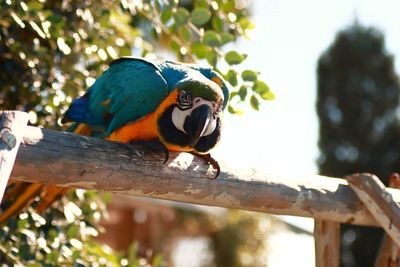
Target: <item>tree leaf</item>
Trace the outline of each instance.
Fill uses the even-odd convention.
[[[230,69],[226,75],[225,74],[225,78],[233,87],[237,86],[238,82],[237,76],[238,74],[237,72],[231,69],[231,71]]]
[[[175,23],[179,26],[186,24],[188,22],[190,14],[188,10],[182,7],[178,8],[174,15]]]
[[[222,43],[221,45],[224,45],[228,43],[233,41],[234,40],[234,36],[231,34],[226,32],[222,32],[220,35]]]
[[[253,91],[261,95],[271,90],[269,88],[268,86],[265,82],[258,80],[256,82],[255,80],[253,87]]]
[[[207,30],[204,34],[203,39],[203,43],[209,46],[214,47],[220,46],[222,43],[221,37],[216,32],[211,30]]]
[[[270,90],[262,94],[259,95],[265,100],[274,100],[275,98],[275,94],[271,91]]]
[[[258,76],[258,73],[251,70],[246,70],[242,72],[241,76],[244,81],[256,81]]]
[[[247,87],[243,85],[244,86],[241,86],[238,92],[238,94],[240,97],[241,101],[244,101],[247,95]]]
[[[235,65],[239,64],[244,60],[246,59],[247,55],[242,55],[235,51],[229,51],[225,56],[225,61],[230,65]]]
[[[190,19],[193,24],[197,26],[201,26],[208,22],[209,21],[211,16],[211,12],[208,9],[204,8],[195,8],[191,14]]]
[[[238,109],[235,109],[233,106],[229,105],[228,106],[228,111],[233,114],[242,115],[243,113],[243,111]]]
[[[163,24],[165,24],[171,19],[172,15],[172,11],[169,9],[165,9],[167,10],[164,10],[161,12],[160,19]]]
[[[220,16],[215,15],[215,17],[214,15],[211,21],[212,26],[215,31],[222,32],[224,29],[224,20],[219,17]]]
[[[188,26],[182,26],[184,27],[180,27],[179,32],[178,30],[179,34],[179,35],[184,41],[189,42],[191,39],[191,33],[189,29],[188,30]]]
[[[253,109],[258,111],[259,109],[259,101],[257,97],[255,96],[257,95],[252,95],[250,98],[250,104]]]
[[[199,59],[203,59],[206,58],[207,54],[209,50],[209,48],[205,45],[203,43],[197,42],[193,42],[191,45],[191,50]]]
[[[244,17],[242,17],[239,21],[240,27],[244,30],[251,30],[255,28],[255,25],[246,18]]]
[[[206,57],[209,64],[215,67],[217,64],[218,56],[216,52],[212,50],[210,51],[209,52]]]

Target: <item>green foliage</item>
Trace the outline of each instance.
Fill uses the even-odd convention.
[[[182,7],[180,7],[173,13],[174,15],[175,24],[178,26],[181,26],[187,23],[189,19],[190,13],[188,10]]]
[[[265,240],[267,239],[267,233],[271,232],[271,229],[268,229],[269,222],[265,215],[252,212],[249,212],[230,210],[224,220],[218,222],[219,226],[212,236],[215,251],[219,251],[215,256],[215,260],[216,266],[223,267],[239,267],[266,266],[266,258],[254,256],[255,255],[262,255],[266,250]]]
[[[47,210],[45,214],[39,214],[30,206],[26,212],[20,214],[17,219],[10,219],[6,227],[0,228],[0,262],[11,265],[16,264],[23,266],[88,266],[89,263],[98,262],[100,266],[120,266],[125,262],[131,266],[139,266],[138,261],[143,259],[138,258],[136,254],[131,254],[129,258],[125,255],[113,251],[108,247],[92,241],[93,237],[98,235],[97,223],[100,218],[105,205],[104,198],[100,198],[96,192],[92,191],[77,190],[69,193],[69,201],[65,199],[54,208]],[[159,264],[154,266],[163,266],[163,262],[159,262]]]
[[[211,13],[208,9],[204,8],[196,8],[192,11],[191,16],[191,22],[196,26],[201,26],[208,22],[209,21],[211,17]]]
[[[250,103],[252,108],[256,110],[259,110],[259,102],[258,98],[254,95],[253,94],[250,98]]]
[[[248,10],[244,8],[239,8],[234,0],[208,2],[208,1],[197,0],[190,2],[190,6],[171,1],[167,4],[161,5],[155,5],[150,1],[146,1],[146,5],[136,11],[149,20],[152,28],[156,26],[160,29],[156,34],[155,38],[164,40],[161,44],[174,51],[178,60],[189,62],[195,62],[200,59],[204,59],[225,77],[233,87],[233,96],[238,95],[237,86],[246,83],[246,87],[260,100],[270,100],[274,99],[274,95],[265,83],[259,80],[259,72],[252,70],[246,70],[242,76],[238,76],[238,72],[235,68],[241,64],[246,59],[246,55],[234,50],[225,52],[223,49],[226,44],[233,43],[239,37],[247,37],[247,33],[256,26],[248,19]],[[249,101],[248,104],[254,107],[254,101],[250,102],[251,98],[247,99],[238,97],[234,103],[230,103],[231,107],[229,111],[237,110],[233,107],[240,102]],[[262,88],[259,86],[253,87],[256,82],[262,83]]]
[[[222,40],[219,34],[212,30],[207,30],[204,34],[203,39],[203,43],[207,46],[213,47],[217,47],[222,45]]]
[[[398,78],[395,72],[393,56],[386,52],[383,34],[373,28],[367,28],[356,24],[338,33],[334,42],[320,58],[318,64],[318,94],[317,107],[320,125],[320,137],[319,144],[321,155],[318,163],[321,174],[331,176],[341,177],[357,172],[368,172],[376,174],[385,182],[391,173],[398,170],[398,164],[400,160],[399,123],[397,112],[399,104],[400,87]],[[341,228],[343,242],[341,246],[342,254],[346,256],[341,258],[341,266],[373,266],[381,235],[381,229],[373,229],[344,225]]]
[[[245,60],[247,56],[248,55],[242,55],[235,51],[231,51],[226,54],[225,55],[225,61],[230,65],[235,65],[239,64]]]
[[[73,98],[77,96],[90,85],[94,78],[105,69],[107,62],[120,56],[131,54],[131,44],[141,36],[139,30],[128,25],[131,17],[120,5],[110,2],[98,3],[95,8],[89,8],[89,2],[83,1],[72,4],[65,4],[61,1],[44,2],[34,1],[21,2],[17,1],[2,1],[0,11],[0,109],[13,109],[17,108],[31,111],[31,122],[50,127],[59,127],[60,125],[56,123]]]
[[[60,123],[60,118],[74,98],[83,93],[106,68],[110,61],[122,56],[154,56],[161,46],[179,61],[188,62],[206,61],[224,76],[233,87],[231,97],[237,100],[228,107],[229,112],[241,114],[235,107],[237,103],[245,101],[256,109],[259,105],[259,100],[273,98],[269,88],[259,78],[259,72],[248,69],[240,74],[239,68],[246,56],[237,51],[224,52],[224,46],[247,34],[254,26],[248,19],[248,10],[235,4],[235,0],[213,1],[195,0],[183,3],[176,1],[139,1],[134,4],[129,1],[49,1],[29,0],[23,1],[5,0],[0,2],[0,109],[18,109],[28,111],[30,115],[30,123],[54,129],[65,129]],[[74,191],[43,215],[36,214],[31,207],[17,218],[9,220],[6,226],[0,229],[0,262],[11,265],[16,264],[31,266],[90,266],[93,261],[102,266],[116,266],[120,265],[139,266],[139,259],[132,248],[129,255],[117,254],[91,240],[99,231],[96,224],[104,208],[103,201],[95,192]],[[165,262],[156,256],[152,266],[162,266]]]
[[[246,70],[242,72],[241,76],[244,81],[253,81],[253,82],[257,80],[258,73],[255,72],[250,70]]]
[[[257,93],[265,100],[270,100],[274,99],[274,95],[270,90],[268,86],[265,82],[257,80],[257,81],[254,82],[253,87],[253,91]]]
[[[247,87],[245,86],[241,86],[238,92],[238,94],[241,100],[244,101],[247,95]]]

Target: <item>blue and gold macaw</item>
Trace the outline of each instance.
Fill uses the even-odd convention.
[[[210,156],[209,152],[219,141],[221,130],[221,113],[226,106],[229,98],[228,88],[220,75],[212,69],[195,65],[163,61],[151,61],[139,58],[125,57],[111,62],[110,66],[95,82],[84,95],[74,100],[64,116],[62,123],[74,122],[70,129],[75,133],[103,138],[124,143],[133,142],[147,142],[159,144],[166,152],[166,161],[168,157],[168,151],[189,152],[202,157],[208,163],[218,170],[216,176],[220,173],[218,163]],[[38,211],[43,211],[58,197],[64,193],[66,189],[57,187],[33,184],[28,186],[24,184],[14,184],[10,191],[13,196],[20,195],[9,208],[0,215],[0,223],[17,212],[44,191],[43,200],[37,207]]]

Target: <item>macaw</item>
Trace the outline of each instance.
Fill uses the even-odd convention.
[[[210,156],[209,152],[219,141],[221,130],[221,115],[228,102],[229,96],[228,88],[222,77],[212,69],[192,64],[186,64],[167,61],[152,61],[140,58],[124,57],[111,62],[109,67],[94,83],[84,95],[72,101],[62,120],[63,123],[70,122],[74,123],[69,129],[75,133],[103,138],[113,141],[126,143],[131,142],[143,142],[161,147],[166,154],[168,160],[168,151],[189,152],[201,157],[215,168],[218,176],[220,169],[218,163]],[[35,184],[15,183],[6,195],[5,200],[18,196],[17,200],[0,215],[0,223],[12,215],[17,213],[43,191],[46,191],[36,209],[43,212],[55,199],[66,192],[65,188]]]

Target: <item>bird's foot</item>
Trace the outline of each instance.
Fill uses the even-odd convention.
[[[200,158],[203,159],[206,164],[211,165],[216,171],[216,175],[211,179],[215,179],[219,176],[220,172],[220,167],[218,162],[213,158],[212,157],[210,153],[204,154],[200,154],[195,152],[191,152],[191,154]]]
[[[129,142],[129,144],[138,145],[142,146],[146,148],[152,152],[156,153],[160,153],[160,152],[164,153],[164,159],[163,164],[164,164],[168,161],[169,157],[169,152],[165,145],[157,139],[153,139],[153,140],[144,141],[144,140],[137,141],[133,141]]]

